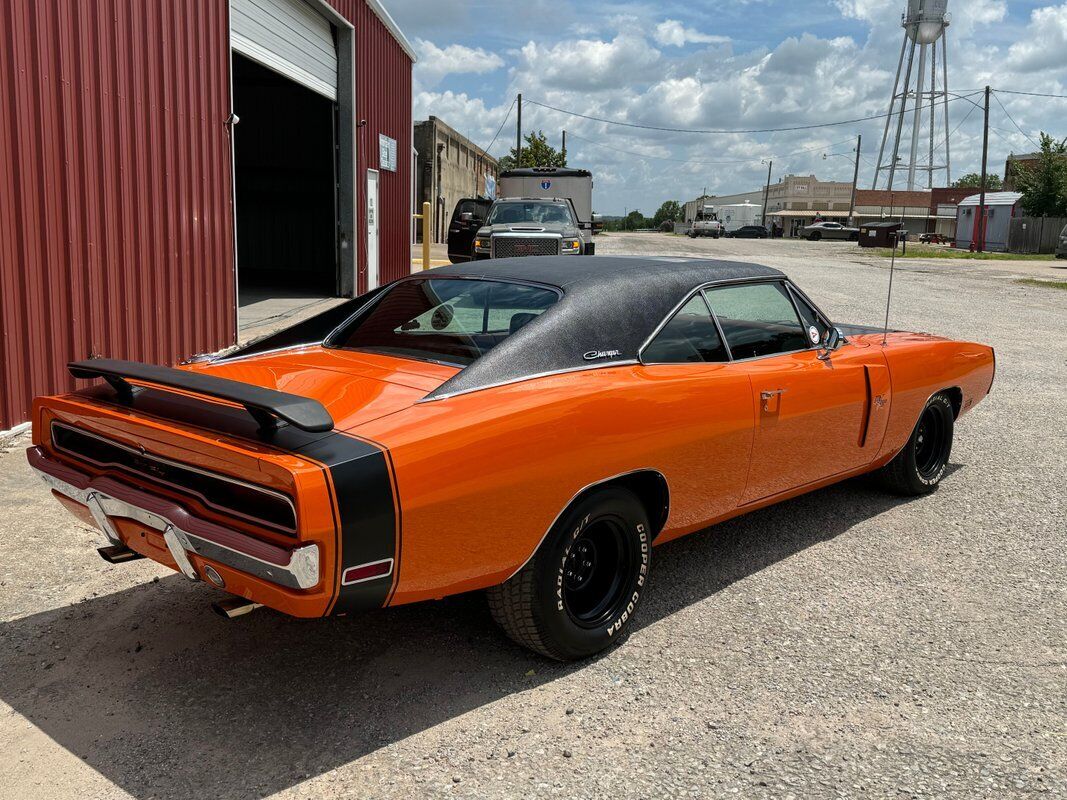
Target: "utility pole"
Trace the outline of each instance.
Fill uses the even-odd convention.
[[[769,191],[769,187],[771,179],[771,172],[773,164],[773,160],[768,162],[768,168],[763,201],[762,216],[762,224],[766,227],[766,220]]]
[[[977,225],[978,229],[977,244],[976,249],[979,253],[984,251],[984,244],[986,236],[986,212],[985,203],[986,199],[987,177],[988,138],[989,126],[990,87],[986,85],[984,92],[984,120],[981,177],[980,196]]]
[[[855,156],[854,173],[852,185],[849,216],[848,221],[851,227],[854,223],[854,216],[856,196],[856,190],[858,178],[858,168],[861,148],[862,136],[858,135],[855,150]]]
[[[518,92],[517,103],[516,145],[516,167],[521,166],[522,138],[522,94]]]
[[[566,164],[566,132],[565,128],[562,132],[562,148],[561,152],[562,158],[564,165]]]

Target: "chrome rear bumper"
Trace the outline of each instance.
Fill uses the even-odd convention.
[[[87,507],[97,525],[112,545],[125,545],[111,518],[130,519],[161,534],[180,571],[192,581],[200,577],[188,554],[193,554],[291,589],[311,589],[320,580],[319,547],[314,544],[286,549],[194,516],[183,507],[166,498],[153,495],[108,477],[95,478],[52,458],[40,446],[27,449],[28,463],[51,489]]]

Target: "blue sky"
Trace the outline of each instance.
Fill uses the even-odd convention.
[[[388,7],[421,56],[415,72],[415,119],[435,114],[485,147],[494,137],[518,90],[528,99],[606,119],[667,127],[728,129],[795,126],[881,114],[886,110],[902,36],[899,20],[906,0],[741,0],[716,4],[697,2],[617,3],[535,0],[491,2],[450,0],[390,0]],[[650,215],[663,200],[695,198],[704,187],[719,194],[751,190],[763,184],[767,158],[775,158],[774,176],[813,173],[824,179],[851,179],[851,149],[857,133],[864,138],[860,185],[869,187],[883,122],[871,121],[828,128],[768,134],[684,134],[626,128],[573,117],[526,103],[523,129],[540,128],[557,144],[561,129],[567,129],[570,163],[593,169],[596,186],[594,202],[599,213],[616,214],[636,207]],[[949,0],[949,89],[977,89],[988,83],[997,88],[1067,94],[1067,5],[1030,0]],[[993,101],[990,164],[999,173],[1007,154],[1035,149],[1015,123],[1035,140],[1040,129],[1067,136],[1067,100],[1001,94],[999,98],[1015,122]],[[979,169],[982,114],[963,99],[950,103],[954,176]],[[514,115],[490,151],[500,156],[514,143]]]

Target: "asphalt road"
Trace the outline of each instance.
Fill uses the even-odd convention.
[[[934,495],[905,502],[853,481],[736,520],[658,549],[651,587],[629,642],[598,659],[577,665],[551,664],[515,646],[496,631],[480,594],[384,611],[353,619],[300,622],[264,610],[228,623],[207,609],[215,593],[143,560],[115,568],[95,557],[99,537],[76,524],[29,475],[17,440],[0,457],[0,798],[376,797],[791,797],[1059,797],[1067,795],[1067,533],[1067,292],[1016,283],[1018,275],[1055,276],[1047,264],[905,262],[896,275],[890,325],[984,341],[997,349],[998,369],[992,395],[959,423],[949,476]],[[658,235],[610,235],[598,239],[599,252],[710,252],[782,267],[837,321],[881,324],[888,276],[884,262],[843,243],[690,240]]]

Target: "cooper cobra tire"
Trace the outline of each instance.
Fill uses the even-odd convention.
[[[912,496],[927,494],[935,490],[946,471],[952,447],[955,414],[951,401],[945,393],[939,393],[931,397],[924,408],[906,445],[889,463],[875,474],[884,488],[901,495]]]
[[[809,241],[819,241],[821,238],[821,233],[817,231],[812,233],[808,236]]]
[[[624,640],[646,587],[651,563],[651,535],[645,508],[631,492],[618,487],[608,487],[590,492],[564,512],[548,534],[533,558],[508,581],[487,591],[490,610],[494,618],[512,640],[544,656],[566,662],[588,657]]]

